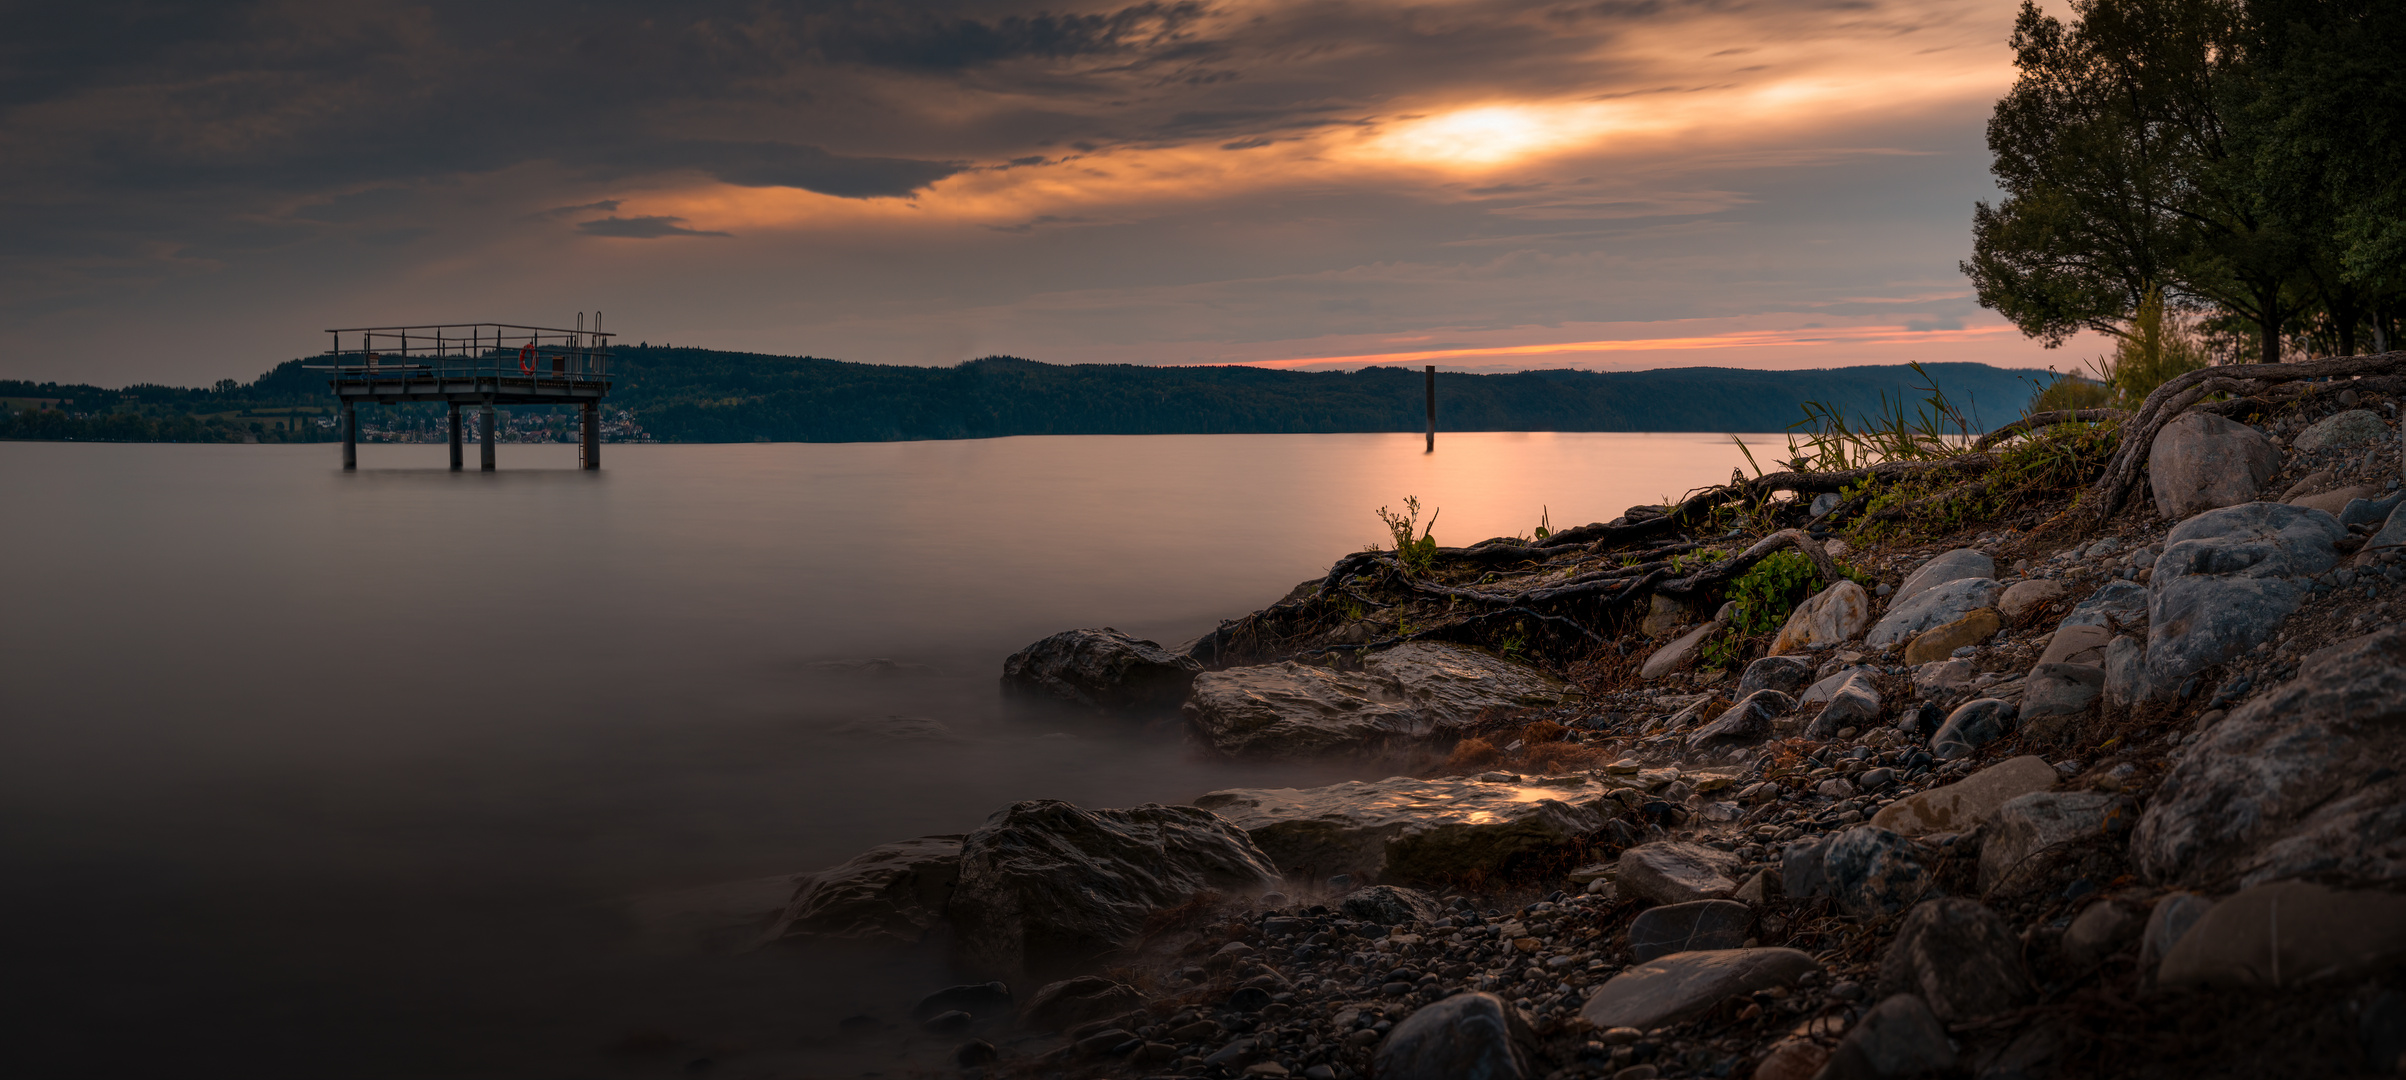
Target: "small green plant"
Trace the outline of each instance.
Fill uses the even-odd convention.
[[[1433,538],[1433,527],[1439,511],[1432,510],[1429,522],[1423,528],[1418,522],[1420,503],[1416,496],[1407,496],[1404,501],[1405,513],[1398,515],[1382,505],[1376,514],[1389,530],[1399,565],[1408,573],[1427,574],[1433,567],[1438,545]]]
[[[1534,539],[1541,540],[1549,538],[1553,532],[1550,526],[1550,508],[1542,505],[1540,522],[1534,528]]]
[[[1849,420],[1835,404],[1808,400],[1801,405],[1806,417],[1790,426],[1788,468],[1798,471],[1847,471],[1887,461],[1934,460],[1959,455],[1973,442],[1974,421],[1937,386],[1919,363],[1909,365],[1919,379],[1921,399],[1907,415],[1907,401],[1902,396],[1892,402],[1883,391],[1875,414]]]
[[[1528,644],[1525,627],[1517,622],[1512,629],[1501,636],[1498,643],[1498,651],[1507,658],[1520,659],[1525,656]]]

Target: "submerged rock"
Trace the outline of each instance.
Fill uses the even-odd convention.
[[[875,847],[845,862],[808,877],[764,939],[811,937],[918,942],[941,923],[960,875],[962,834],[919,837]]]
[[[1287,873],[1304,879],[1344,873],[1362,880],[1433,879],[1498,870],[1522,855],[1556,850],[1573,839],[1604,827],[1605,817],[1590,805],[1621,787],[1579,776],[1528,783],[1457,778],[1428,780],[1400,776],[1373,782],[1353,781],[1311,789],[1229,789],[1208,793],[1195,801],[1243,830]]]
[[[2369,883],[2406,881],[2406,778],[2399,773],[2406,756],[2406,628],[2394,627],[2314,653],[2292,681],[2249,702],[2205,732],[2158,787],[2131,837],[2134,862],[2153,881],[2192,887],[2223,888],[2304,876]]]
[[[1306,755],[1373,748],[1390,741],[1423,739],[1473,721],[1488,710],[1551,705],[1563,701],[1569,688],[1548,674],[1470,647],[1414,641],[1370,655],[1359,673],[1291,662],[1230,669],[1198,675],[1184,709],[1191,727],[1209,747],[1230,755]]]
[[[1101,711],[1150,712],[1176,710],[1202,666],[1197,660],[1168,651],[1158,644],[1108,628],[1067,630],[1047,637],[1006,658],[1002,680],[1005,691],[1065,701]]]
[[[2151,490],[2159,515],[2173,520],[2250,501],[2281,468],[2282,455],[2264,435],[2243,424],[2207,413],[2187,412],[2161,427],[2149,448],[2147,463]]]
[[[1100,976],[1086,975],[1066,979],[1041,986],[1031,997],[1020,1013],[1019,1020],[1023,1026],[1039,1031],[1060,1031],[1093,1021],[1123,1014],[1143,1005],[1146,996],[1135,988]]]
[[[962,840],[960,877],[948,910],[963,958],[973,966],[1002,972],[1063,970],[1130,943],[1151,912],[1184,903],[1205,890],[1241,893],[1276,888],[1278,869],[1242,831],[1210,813],[1193,807],[1149,805],[1119,810],[1087,810],[1054,799],[1018,803],[997,813]]]

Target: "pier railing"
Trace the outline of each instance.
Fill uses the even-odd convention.
[[[337,388],[344,384],[479,381],[522,383],[609,383],[611,335],[598,330],[599,316],[595,314],[596,329],[575,328],[565,329],[487,323],[339,329],[326,331],[333,337],[326,364],[312,366],[330,371]]]

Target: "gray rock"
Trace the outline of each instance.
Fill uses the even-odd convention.
[[[1939,1017],[1949,1023],[1964,1023],[2025,1005],[2036,995],[2036,987],[2023,961],[2021,936],[1997,912],[1969,899],[1943,898],[1919,902],[1905,915],[1881,964],[1875,992],[1883,997],[1907,992],[1921,996]]]
[[[1846,1033],[1815,1080],[1905,1080],[1951,1069],[1956,1063],[1956,1055],[1945,1028],[1920,996],[1899,993],[1878,1003]]]
[[[2160,429],[2149,449],[2148,466],[2150,487],[2159,513],[2167,519],[2180,520],[2201,512],[2250,501],[2280,469],[2281,454],[2264,435],[2247,426],[2212,414],[2191,412],[2178,416]]]
[[[1831,696],[1828,703],[1807,730],[1807,737],[1824,740],[1836,737],[1838,731],[1849,727],[1866,728],[1880,724],[1884,715],[1883,705],[1876,689],[1867,675],[1859,673],[1847,679]]]
[[[1628,967],[1601,986],[1584,1005],[1580,1014],[1599,1029],[1625,1027],[1643,1030],[1686,1019],[1731,997],[1791,984],[1808,973],[1818,971],[1820,966],[1805,952],[1784,948],[1743,949],[1684,952]]]
[[[1829,885],[1823,869],[1823,860],[1833,837],[1826,836],[1794,842],[1782,851],[1781,886],[1784,895],[1797,898],[1805,898],[1830,895]]]
[[[1995,698],[1981,698],[1963,704],[1952,711],[1930,741],[1933,755],[1942,760],[1950,760],[1967,755],[2011,732],[2017,723],[2018,711],[2011,703]]]
[[[2406,628],[2394,626],[2309,655],[2295,679],[2249,701],[2203,733],[2156,789],[2131,839],[2133,862],[2154,882],[2219,890],[2294,877],[2361,883],[2406,882],[2406,780],[2398,771],[2406,756]]]
[[[2059,624],[2059,629],[2077,626],[2096,626],[2114,632],[2119,629],[2136,627],[2144,623],[2148,616],[2149,591],[2147,587],[2128,581],[2117,580],[2102,586],[2074,607]]]
[[[1799,706],[1830,701],[1839,689],[1857,675],[1876,675],[1876,669],[1870,667],[1850,664],[1840,666],[1808,687],[1798,698]]]
[[[2151,978],[2163,958],[2214,904],[2213,899],[2194,892],[2176,891],[2159,898],[2152,907],[2141,933],[2140,971]]]
[[[1280,880],[1276,866],[1240,829],[1204,810],[1186,806],[1146,805],[1124,810],[1086,810],[1056,799],[1021,802],[998,812],[962,841],[960,879],[947,910],[965,963],[988,971],[1044,974],[1069,968],[1131,943],[1153,911],[1185,903],[1204,891],[1245,894],[1276,888]]]
[[[1931,586],[1910,598],[1892,603],[1888,611],[1865,637],[1866,644],[1878,648],[1905,642],[1927,630],[1959,620],[1982,608],[1993,608],[2002,588],[1993,578],[1977,577],[1959,579]]]
[[[1375,885],[1348,894],[1340,904],[1340,910],[1347,916],[1388,926],[1432,922],[1439,917],[1443,909],[1437,899],[1417,890],[1385,885]]]
[[[2145,644],[2131,635],[2122,635],[2111,640],[2103,652],[2103,668],[2105,675],[2103,694],[2109,708],[2123,710],[2154,697],[2154,692],[2148,680]]]
[[[2047,863],[2041,858],[2060,846],[2103,835],[2108,814],[2118,803],[2116,796],[2095,792],[2038,792],[2014,798],[2000,807],[1982,844],[1979,881],[1983,893],[1992,893],[2011,882],[2042,876]]]
[[[1518,1080],[1535,1075],[1531,1068],[1537,1041],[1515,1008],[1491,993],[1461,993],[1421,1007],[1390,1030],[1372,1058],[1372,1074],[1384,1080],[1457,1080],[1462,1077],[1489,1080]]]
[[[2141,929],[2139,914],[2115,899],[2108,898],[2089,904],[2067,927],[2060,943],[2067,962],[2077,968],[2091,968],[2101,963]]]
[[[1703,846],[1673,841],[1656,841],[1624,850],[1617,861],[1617,884],[1622,893],[1662,905],[1679,904],[1701,900],[1726,898],[1734,892],[1738,884],[1730,875],[1740,866],[1736,856]]]
[[[1203,743],[1224,754],[1248,756],[1299,756],[1369,749],[1394,741],[1420,741],[1468,723],[1490,710],[1549,705],[1561,702],[1567,687],[1544,672],[1468,647],[1414,641],[1370,655],[1361,672],[1343,672],[1292,662],[1229,669],[1197,676],[1183,712]]]
[[[1996,577],[1996,567],[1992,558],[1983,552],[1968,548],[1951,550],[1934,557],[1906,576],[1891,599],[1892,609],[1929,588],[1957,580]]]
[[[1644,911],[1632,922],[1627,932],[1632,960],[1641,963],[1678,952],[1734,949],[1743,944],[1753,917],[1748,905],[1732,900],[1706,900],[1655,907]]]
[[[1308,789],[1227,789],[1206,794],[1194,801],[1240,828],[1287,874],[1315,879],[1346,873],[1359,880],[1422,880],[1496,873],[1522,855],[1555,851],[1605,826],[1605,818],[1592,805],[1625,786],[1617,779],[1609,785],[1583,775],[1530,782],[1395,777],[1373,782],[1354,781]]]
[[[2337,413],[2312,425],[2298,435],[2292,442],[2293,448],[2300,453],[2376,445],[2387,441],[2392,433],[2378,415],[2368,410],[2355,409]]]
[[[1002,679],[1004,691],[1070,702],[1101,711],[1142,713],[1177,709],[1202,666],[1197,660],[1165,650],[1159,644],[1107,628],[1069,630],[1047,637],[1006,658]]]
[[[1863,918],[1898,912],[1920,900],[1933,886],[1913,842],[1882,828],[1861,826],[1833,836],[1822,856],[1823,884],[1843,912]]]
[[[1136,988],[1098,976],[1086,975],[1050,983],[1039,988],[1020,1012],[1019,1023],[1037,1031],[1061,1031],[1096,1020],[1122,1015],[1142,1005],[1146,996]]]
[[[811,937],[916,942],[941,923],[959,878],[963,836],[956,834],[920,837],[879,846],[810,877],[797,891],[763,940]]]
[[[2035,720],[2083,713],[2104,691],[2107,673],[2102,667],[2079,664],[2042,664],[2036,666],[2028,675],[2019,712],[2019,722],[2026,723]]]
[[[1794,709],[1796,704],[1792,697],[1778,690],[1765,689],[1755,691],[1688,736],[1686,744],[1690,750],[1758,744],[1773,734],[1772,720]]]
[[[1913,682],[1916,694],[1925,700],[1945,700],[1969,694],[1975,689],[1978,672],[1976,666],[1968,660],[1949,659],[1921,665],[1914,669]]]
[[[1837,492],[1824,492],[1815,496],[1808,507],[1808,516],[1813,519],[1817,519],[1826,515],[1836,508],[1841,501]]]
[[[1735,693],[1742,698],[1756,690],[1769,689],[1792,695],[1812,682],[1813,666],[1807,659],[1790,656],[1767,656],[1749,663],[1740,679]]]
[[[2005,588],[1998,599],[1997,608],[2008,625],[2020,625],[2030,619],[2046,605],[2054,602],[2064,596],[2065,588],[2061,583],[2053,580],[2035,578],[2017,582]]]
[[[2291,881],[2253,886],[2228,897],[2205,912],[2165,957],[2157,973],[2160,986],[2193,985],[2278,988],[2310,982],[2352,980],[2406,960],[2406,896],[2387,892],[2334,890],[2320,885]]]
[[[1641,666],[1640,677],[1649,681],[1661,679],[1692,667],[1700,655],[1707,640],[1722,629],[1723,624],[1716,620],[1699,625],[1667,643],[1650,655]]]
[[[2149,585],[2148,684],[2160,691],[2209,666],[2231,658],[2267,639],[2308,593],[2311,577],[2331,569],[2339,557],[2334,545],[2347,531],[2325,512],[2275,503],[2248,503],[2198,515],[2171,529]]]
[[[1769,655],[1787,655],[1801,651],[1812,645],[1833,645],[1852,640],[1869,624],[1870,599],[1861,586],[1850,580],[1842,580],[1831,585],[1798,605],[1784,624],[1769,650]]]
[[[2388,495],[2354,499],[2345,505],[2338,516],[2343,527],[2364,524],[2385,523],[2400,505],[2406,505],[2406,489]]]
[[[2383,526],[2372,535],[2360,549],[2355,561],[2359,566],[2376,557],[2395,553],[2406,548],[2406,506],[2401,506],[2391,512],[2385,520]]]

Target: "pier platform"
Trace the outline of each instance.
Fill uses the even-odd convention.
[[[313,366],[330,372],[329,384],[341,407],[343,469],[355,470],[359,404],[447,403],[450,469],[463,470],[462,407],[477,409],[481,470],[495,470],[495,409],[500,406],[577,405],[581,412],[580,467],[590,470],[600,468],[599,406],[611,389],[609,334],[600,331],[598,311],[589,330],[581,312],[573,329],[488,323],[339,329],[326,331],[334,338],[325,364]]]

